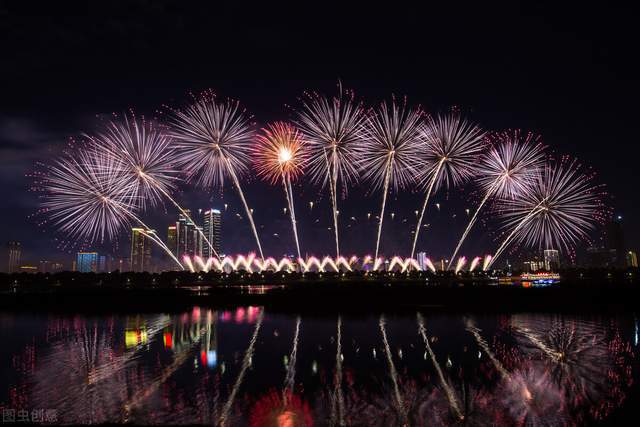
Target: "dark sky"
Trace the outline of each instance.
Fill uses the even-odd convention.
[[[289,117],[299,95],[307,89],[333,93],[338,78],[371,105],[395,95],[407,95],[410,101],[437,113],[456,105],[487,129],[520,128],[538,133],[555,152],[574,155],[599,172],[598,180],[607,184],[614,212],[623,216],[628,247],[638,249],[640,208],[635,201],[638,178],[638,146],[637,133],[639,88],[637,56],[638,16],[634,11],[600,2],[594,9],[585,2],[559,7],[554,3],[529,5],[449,2],[420,9],[394,2],[378,7],[372,2],[358,10],[301,1],[298,6],[258,8],[239,2],[235,8],[204,8],[178,1],[96,1],[89,5],[52,3],[49,7],[21,2],[0,2],[0,181],[4,201],[0,241],[22,240],[27,260],[69,258],[56,249],[54,229],[38,227],[30,217],[37,209],[37,195],[28,192],[29,180],[25,176],[37,161],[47,161],[59,153],[68,138],[96,128],[96,114],[121,112],[130,107],[150,116],[162,104],[178,105],[187,100],[187,92],[212,88],[221,95],[237,98],[253,113],[258,124]],[[280,256],[291,244],[283,194],[279,188],[269,189],[266,184],[252,180],[245,186],[269,253]],[[470,187],[435,196],[442,209],[428,213],[431,230],[421,246],[436,257],[448,254],[464,227],[464,207],[474,208]],[[319,255],[331,250],[328,201],[319,188],[297,186],[303,247]],[[362,254],[374,250],[374,225],[365,223],[366,213],[379,210],[380,194],[367,195],[367,186],[351,188],[340,217],[345,227],[352,215],[358,224],[343,230],[345,251]],[[187,189],[179,198],[191,209],[230,203],[224,218],[226,252],[246,251],[252,246],[247,226],[234,217],[240,203],[230,188],[221,194]],[[397,214],[385,229],[382,252],[407,252],[413,212],[421,204],[419,195],[404,193],[393,199],[388,211]],[[494,229],[489,218],[487,229],[480,225],[462,252],[469,256],[491,252],[496,244],[486,230]],[[149,222],[163,230],[176,213],[168,207],[166,212],[149,213]],[[307,206],[310,200],[318,201],[312,213]]]

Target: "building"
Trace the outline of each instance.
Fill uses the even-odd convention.
[[[7,245],[8,253],[8,272],[11,273],[18,272],[20,264],[21,258],[21,243],[17,241],[9,241]]]
[[[543,251],[544,259],[544,269],[548,271],[556,271],[559,269],[560,265],[559,251],[554,249],[547,249]]]
[[[175,224],[173,225],[168,226],[167,235],[167,246],[171,252],[175,255],[177,255],[177,228]]]
[[[523,263],[523,271],[529,273],[533,273],[542,270],[546,269],[545,262],[542,260],[538,259],[538,257],[534,257],[534,258],[530,260]]]
[[[622,222],[622,216],[618,215],[606,226],[606,247],[610,252],[612,257],[611,262],[612,266],[620,268],[626,267],[626,250]]]
[[[608,249],[604,247],[598,246],[592,246],[587,249],[587,266],[593,268],[607,268],[615,266],[616,258],[616,251]]]
[[[52,271],[52,264],[50,261],[44,260],[40,260],[39,262],[39,266],[38,271],[41,273],[47,273]]]
[[[427,271],[429,268],[427,264],[427,256],[426,252],[418,252],[416,256],[416,260],[421,271]]]
[[[203,231],[204,235],[218,255],[222,254],[221,245],[221,230],[222,226],[221,221],[221,212],[217,209],[209,209],[204,212],[203,225]],[[214,253],[206,242],[203,242],[202,254],[204,258],[214,257]]]
[[[97,272],[98,266],[98,252],[78,252],[76,260],[76,271],[81,272]]]
[[[633,268],[637,268],[638,266],[638,262],[636,253],[633,251],[629,251],[628,250],[626,259],[627,261],[627,267]]]
[[[131,247],[130,267],[132,271],[136,272],[151,271],[151,245],[152,243],[145,230],[141,228],[132,228]]]
[[[185,256],[189,256],[192,257],[197,255],[199,256],[203,255],[199,251],[198,233],[196,225],[184,215],[180,213],[176,226],[176,257],[180,259]],[[190,210],[184,210],[190,218],[191,214]]]
[[[38,271],[38,267],[30,265],[23,265],[19,267],[19,271],[21,272],[28,273],[37,273]]]

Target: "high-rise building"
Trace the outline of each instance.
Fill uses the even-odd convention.
[[[20,264],[21,258],[21,243],[17,241],[9,241],[7,245],[8,253],[8,272],[11,273],[18,272]]]
[[[629,251],[628,250],[626,259],[627,261],[627,267],[636,268],[638,267],[638,261],[636,253],[633,251]]]
[[[81,272],[97,272],[98,264],[98,252],[78,252],[76,262],[76,271]]]
[[[150,271],[151,269],[151,240],[146,234],[145,230],[141,228],[132,228],[131,247],[131,257],[130,259],[131,271],[137,272]]]
[[[612,258],[611,262],[614,267],[624,268],[626,265],[626,252],[622,222],[622,216],[618,215],[606,226],[606,240],[607,248],[610,251]]]
[[[203,225],[203,233],[219,256],[222,253],[221,248],[221,230],[222,226],[221,221],[221,212],[217,209],[209,209],[204,212]],[[208,258],[215,255],[207,243],[203,242],[202,249],[203,257]]]
[[[40,261],[39,262],[39,266],[38,271],[42,273],[45,273],[53,271],[52,270],[51,265],[52,267],[52,263],[50,261],[46,260],[42,260]]]
[[[167,246],[171,252],[175,255],[177,255],[177,228],[175,224],[173,225],[168,226],[167,235]]]
[[[198,232],[195,224],[184,215],[180,213],[176,226],[176,238],[177,246],[176,255],[179,260],[184,256],[190,256],[192,257],[196,255],[200,256],[201,254],[198,250]],[[184,211],[191,217],[190,209]]]
[[[429,268],[427,264],[427,256],[426,252],[418,252],[416,256],[416,260],[421,271],[427,271]]]
[[[559,269],[560,265],[559,251],[554,249],[545,249],[543,255],[544,253],[544,266],[545,270],[550,271],[556,271]]]

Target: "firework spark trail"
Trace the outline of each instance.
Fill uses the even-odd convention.
[[[256,320],[256,325],[248,347],[244,355],[242,366],[228,399],[223,408],[217,424],[224,427],[227,421],[236,396],[243,381],[246,371],[251,364],[251,360],[254,352],[254,348],[263,319],[264,313],[264,309],[262,309]]]
[[[537,205],[525,216],[521,220],[508,235],[492,257],[485,269],[485,270],[491,267],[495,261],[502,253],[516,236],[516,233],[530,221],[533,217],[539,213],[542,209],[543,200]]]
[[[367,118],[361,103],[354,101],[355,96],[352,91],[344,90],[339,82],[338,87],[338,95],[330,98],[314,93],[306,93],[302,100],[303,108],[296,123],[303,133],[309,144],[310,152],[309,172],[313,179],[328,184],[331,198],[333,220],[336,249],[336,257],[340,256],[338,216],[338,181],[344,190],[350,182],[357,181],[358,173],[357,166],[358,154],[357,145],[362,139],[362,124]]]
[[[298,344],[299,340],[299,335],[301,323],[301,319],[298,315],[296,322],[295,333],[292,346],[292,350],[289,358],[286,375],[284,383],[283,392],[283,398],[284,406],[286,407],[288,403],[289,397],[293,394],[293,390],[295,382],[296,365]]]
[[[337,177],[336,156],[335,147],[332,151],[332,160],[330,163],[327,157],[325,151],[325,157],[327,164],[331,163],[332,165],[330,168],[328,165],[327,174],[329,177],[329,182],[330,194],[332,205],[332,213],[334,225],[334,231],[336,250],[336,257],[339,257],[340,250],[339,239],[338,221],[337,202]]]
[[[502,364],[495,356],[489,347],[487,343],[480,334],[480,329],[476,327],[472,320],[466,319],[466,330],[470,332],[474,337],[479,345],[485,352],[493,364],[496,369],[501,375],[505,380],[511,381],[511,374],[504,368]]]
[[[434,353],[430,346],[428,338],[426,334],[426,330],[423,317],[420,313],[417,313],[417,317],[419,332],[422,338],[433,365],[436,370],[440,383],[444,390],[450,405],[454,413],[462,421],[464,417],[460,409],[455,393],[446,379],[445,379],[442,371]]]
[[[486,194],[477,208],[467,226],[452,255],[450,259],[447,268],[448,271],[450,269],[454,259],[467,236],[469,232],[475,223],[478,215],[480,211],[488,199],[494,194],[494,190],[489,190]]]
[[[234,170],[230,167],[229,173],[237,190],[249,221],[261,258],[264,262],[264,256],[262,248],[260,241],[254,221],[252,212],[248,205],[243,192],[236,174]]]
[[[337,425],[344,426],[346,425],[344,418],[344,414],[345,410],[344,405],[344,399],[342,391],[342,383],[343,379],[342,366],[342,346],[341,342],[342,334],[341,328],[342,324],[341,316],[338,316],[337,325],[336,352],[336,369],[334,375],[334,391],[332,401],[331,417],[332,421],[332,425],[336,425],[336,411],[337,413]]]
[[[154,230],[149,229],[141,220],[140,223],[144,228],[141,232],[145,236],[154,242],[174,260],[183,271],[184,267],[180,261],[176,257],[172,252],[166,245],[157,235]]]
[[[562,360],[563,354],[550,348],[533,332],[527,328],[518,326],[512,323],[512,328],[524,336],[539,349],[549,357],[553,360],[557,362]]]
[[[445,160],[444,158],[440,160],[434,172],[426,194],[425,200],[421,209],[419,218],[414,235],[414,238],[410,258],[414,257],[416,247],[424,216],[430,197],[431,193],[436,182],[441,168]]]
[[[395,405],[401,420],[402,425],[408,425],[408,417],[405,409],[402,395],[399,387],[395,365],[393,361],[390,347],[388,341],[386,331],[386,322],[383,314],[380,318],[379,325],[382,336],[386,356],[389,367],[390,375],[394,388]]]
[[[293,201],[293,194],[290,180],[287,174],[282,175],[283,184],[286,196],[292,227],[297,253],[298,258],[301,258],[301,254],[299,241],[297,229],[297,225]]]
[[[387,171],[385,175],[385,179],[383,189],[383,196],[380,213],[378,225],[376,243],[375,254],[374,258],[377,259],[378,258],[380,242],[383,223],[385,210],[386,206],[387,197],[389,190],[389,186],[392,157],[390,153],[387,167]]]

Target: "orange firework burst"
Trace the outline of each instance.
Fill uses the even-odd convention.
[[[300,246],[298,237],[292,187],[291,182],[302,174],[308,159],[308,154],[302,134],[296,127],[284,122],[276,122],[261,130],[263,131],[257,138],[257,142],[254,148],[255,163],[258,175],[274,184],[281,178],[287,201],[298,258],[301,256]]]
[[[284,122],[276,122],[262,129],[262,134],[258,135],[257,139],[257,143],[254,148],[255,160],[256,168],[258,175],[275,184],[279,180],[285,177],[289,180],[294,180],[301,175],[308,160],[308,151],[302,134],[296,127]]]

